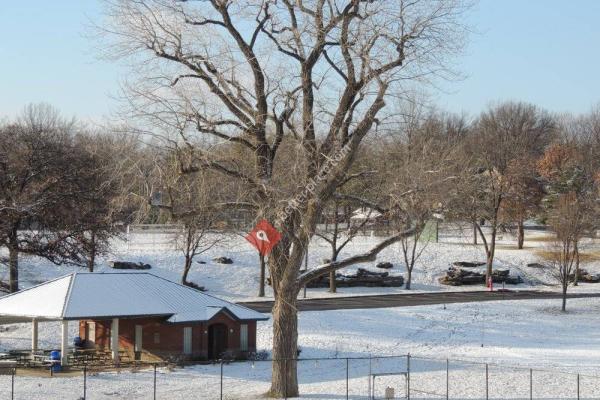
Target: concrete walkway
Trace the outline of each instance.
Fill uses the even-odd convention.
[[[335,297],[304,299],[298,299],[298,307],[300,311],[318,311],[331,310],[381,308],[458,303],[511,300],[550,299],[558,299],[562,297],[560,293],[544,291],[522,290],[524,291],[496,291],[492,292],[486,291],[446,292],[422,293],[410,293],[375,295],[344,297]],[[240,302],[238,304],[248,307],[257,311],[267,313],[271,312],[273,301],[264,301]],[[568,295],[568,298],[593,298],[600,297],[600,293],[574,293]]]

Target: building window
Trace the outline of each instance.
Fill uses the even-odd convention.
[[[160,342],[160,333],[156,332],[154,334],[154,344],[159,344]]]
[[[243,351],[248,351],[248,325],[246,324],[241,324],[240,327],[240,350]]]

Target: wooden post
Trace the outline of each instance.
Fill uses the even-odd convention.
[[[38,349],[38,321],[36,318],[32,318],[32,340],[31,347],[32,353],[36,352]]]
[[[67,365],[68,365],[68,338],[69,340],[68,333],[69,335],[68,326],[68,320],[63,320],[62,322],[61,349],[61,364],[63,367]]]
[[[114,363],[118,365],[119,363],[119,318],[113,318],[111,326],[111,344],[112,358]]]

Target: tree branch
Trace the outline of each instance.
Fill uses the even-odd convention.
[[[413,227],[389,238],[383,241],[374,247],[368,252],[350,257],[340,261],[323,264],[316,267],[298,276],[298,285],[302,286],[314,279],[329,272],[337,270],[351,265],[371,261],[375,261],[378,254],[391,245],[400,241],[404,238],[415,233],[415,228]]]

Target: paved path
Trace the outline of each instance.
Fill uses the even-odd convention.
[[[420,305],[428,305],[490,301],[513,300],[542,299],[561,299],[561,293],[538,291],[497,291],[493,292],[483,291],[466,291],[464,292],[408,293],[377,295],[304,299],[298,300],[298,307],[300,311],[315,311],[349,309],[360,309],[415,306]],[[271,312],[273,301],[253,301],[251,302],[239,302],[238,304],[245,306],[260,312]],[[574,293],[567,296],[571,298],[589,298],[600,297],[600,293]]]

